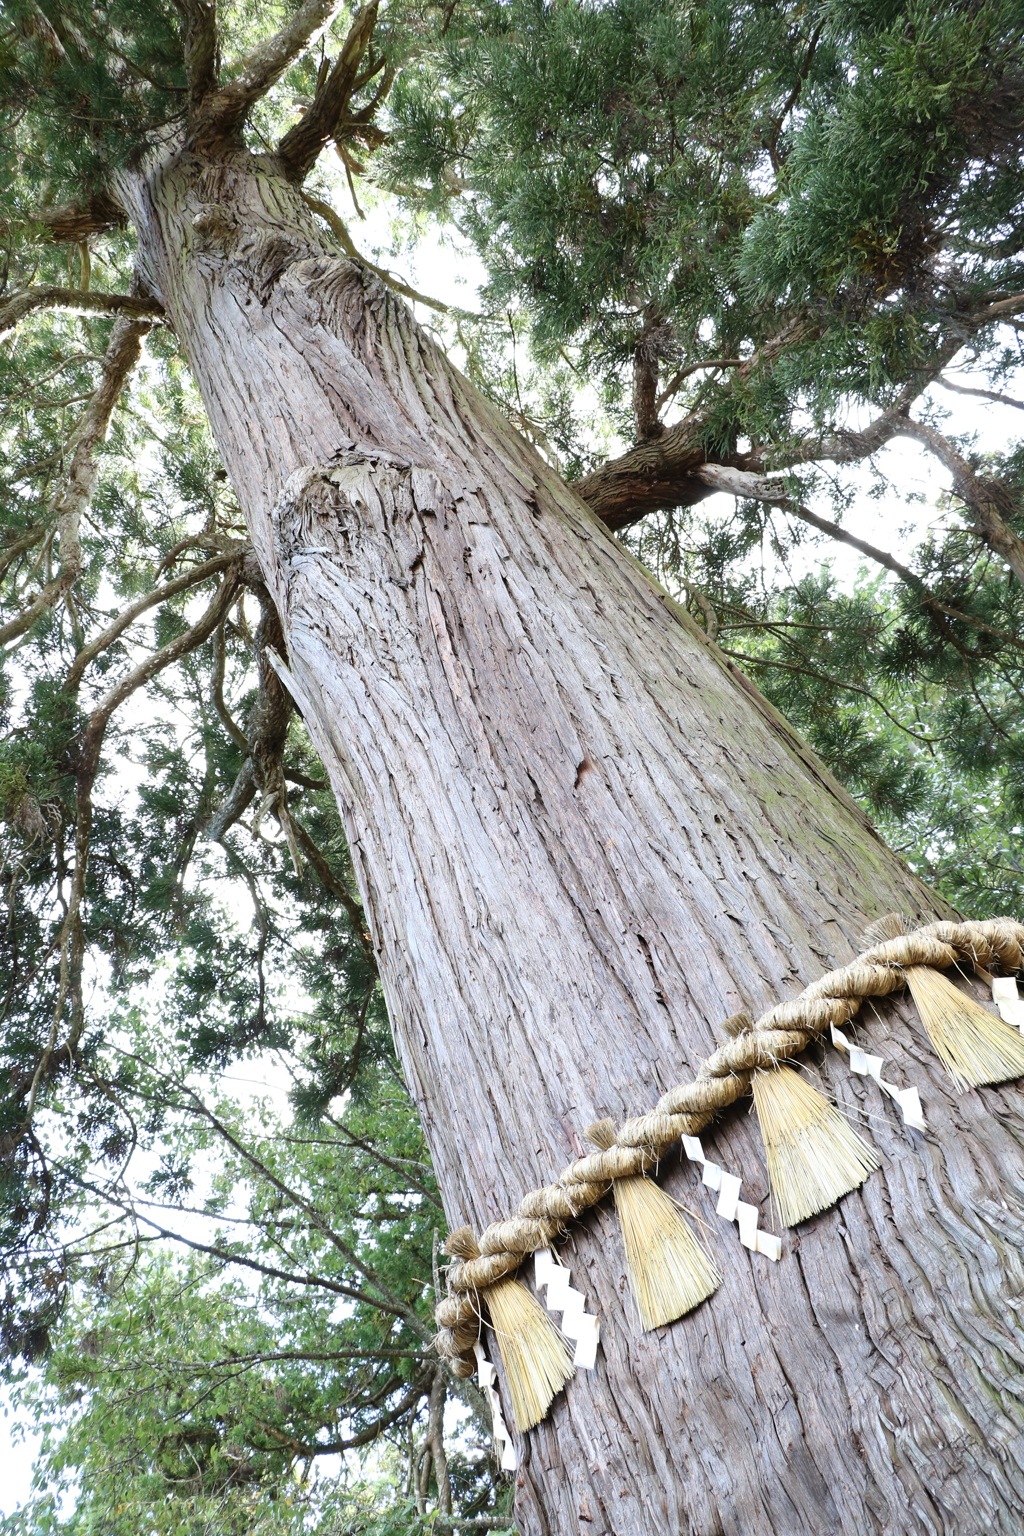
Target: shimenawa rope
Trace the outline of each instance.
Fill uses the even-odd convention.
[[[627,1120],[617,1131],[614,1145],[571,1162],[551,1185],[527,1193],[514,1217],[488,1226],[479,1238],[479,1256],[450,1265],[447,1278],[449,1294],[436,1308],[436,1351],[452,1361],[457,1374],[471,1376],[481,1314],[480,1293],[516,1271],[527,1255],[550,1246],[565,1224],[602,1199],[612,1180],[646,1172],[683,1136],[694,1136],[749,1089],[755,1069],[771,1067],[802,1052],[814,1036],[851,1020],[864,998],[885,996],[906,985],[905,967],[916,965],[945,969],[962,962],[986,968],[996,965],[1011,973],[1024,967],[1024,926],[1008,917],[978,922],[936,922],[869,947],[852,962],[821,977],[795,999],[771,1009],[748,1028],[745,1018],[738,1033],[703,1062],[694,1081],[670,1089],[658,1102],[653,1113]]]

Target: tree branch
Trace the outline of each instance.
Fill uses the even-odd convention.
[[[70,442],[71,459],[66,479],[51,508],[51,516],[55,516],[60,563],[58,573],[44,585],[27,607],[14,619],[0,627],[0,644],[6,644],[28,631],[39,617],[61,601],[81,575],[85,559],[78,539],[81,520],[90,503],[99,473],[98,449],[106,437],[115,405],[141,354],[142,340],[151,327],[149,323],[121,318],[115,324],[103,363],[100,382]]]
[[[694,505],[711,493],[696,471],[706,462],[705,433],[709,420],[708,412],[699,411],[577,481],[572,487],[611,530],[618,531],[650,512]],[[727,455],[724,464],[755,472],[824,460],[841,463],[858,461],[875,453],[896,435],[912,404],[963,346],[967,336],[996,316],[997,305],[958,320],[957,324],[936,346],[928,363],[914,372],[889,408],[861,431],[836,433],[822,438],[811,438],[754,453]],[[810,334],[808,323],[798,318],[737,368],[734,377],[740,383]],[[1024,309],[1024,300],[1012,300],[1013,305]]]
[[[217,1246],[206,1244],[165,1227],[122,1203],[121,1208],[135,1220],[147,1226],[161,1237],[180,1243],[191,1250],[209,1255],[224,1263],[237,1264],[265,1276],[308,1287],[323,1289],[356,1301],[362,1302],[391,1315],[404,1319],[403,1312],[380,1299],[358,1289],[322,1276],[289,1272]],[[108,1192],[102,1198],[113,1199]]]
[[[388,271],[377,266],[360,253],[351,239],[344,221],[326,202],[301,191],[303,201],[327,223],[347,255],[375,274],[392,290],[413,301],[421,303],[441,313],[449,313],[449,306],[421,293],[392,276]]]
[[[204,145],[236,137],[253,105],[266,94],[291,64],[316,43],[331,25],[342,6],[342,0],[303,0],[298,9],[282,28],[241,62],[232,79],[207,94],[195,113],[191,128],[193,139]]]
[[[1018,581],[1024,584],[1024,542],[1006,521],[1006,514],[1013,511],[1013,501],[1007,489],[998,483],[978,476],[950,441],[935,429],[904,417],[896,429],[898,435],[911,437],[923,443],[952,474],[954,492],[973,513],[973,530],[984,543],[1008,563]]]
[[[830,537],[855,549],[900,577],[918,596],[925,606],[946,617],[966,624],[1016,649],[1024,650],[1024,641],[944,602],[931,592],[920,576],[887,552],[861,539],[838,524],[819,516],[792,498],[781,480],[760,477],[725,466],[706,464],[695,473],[711,489],[743,498],[773,504]]]
[[[195,1373],[239,1365],[300,1361],[331,1363],[335,1361],[350,1360],[378,1361],[382,1359],[427,1359],[425,1351],[380,1348],[376,1350],[343,1350],[327,1352],[295,1351],[264,1352],[246,1355],[234,1355],[211,1361],[161,1361],[161,1370],[175,1369]],[[140,1365],[151,1365],[152,1361],[130,1362],[116,1368],[120,1371],[133,1371]]]
[[[77,691],[86,667],[146,611],[203,582],[226,568],[247,552],[247,547],[241,546],[236,550],[216,557],[184,572],[177,578],[151,591],[126,609],[98,636],[77,654],[63,684],[64,692],[73,693]]]
[[[57,243],[81,243],[94,235],[125,227],[128,221],[125,211],[106,188],[100,188],[81,202],[62,205],[44,205],[34,210],[24,219],[28,224],[40,227],[47,237]],[[8,233],[9,224],[0,224],[0,233]]]
[[[249,750],[249,743],[245,734],[233,719],[225,701],[223,692],[226,660],[225,629],[226,620],[222,620],[215,634],[215,653],[211,684],[211,695],[215,710],[230,738],[241,751],[248,756]]]
[[[72,1054],[76,1048],[82,1019],[75,1019],[64,1043],[58,1047],[57,1036],[69,992],[76,985],[82,957],[81,910],[85,894],[93,811],[92,792],[99,766],[105,730],[114,711],[145,682],[208,639],[234,595],[238,581],[229,572],[199,622],[148,657],[111,688],[90,716],[82,739],[76,771],[75,864],[67,908],[55,943],[60,951],[60,978],[49,1038],[34,1071],[28,1091],[23,1126],[26,1130],[31,1124],[39,1089],[57,1061]]]
[[[366,928],[366,919],[362,906],[330,868],[323,854],[301,822],[292,817],[292,826],[299,846],[314,870],[321,884],[339,903],[344,909],[367,957],[375,961],[371,940]]]
[[[711,493],[693,473],[706,460],[705,434],[710,418],[706,411],[697,411],[659,435],[641,442],[617,459],[610,461],[573,484],[573,489],[611,530],[618,531],[651,511],[694,505]],[[735,380],[744,383],[755,369],[769,363],[791,346],[808,336],[810,326],[802,315],[790,323],[736,369]],[[750,455],[729,456],[741,467],[747,467]]]
[[[1000,393],[983,389],[970,387],[958,384],[940,375],[935,382],[945,389],[964,395],[982,398],[1024,410],[1024,402]]]
[[[691,363],[679,369],[658,397],[656,407],[659,411],[676,392],[682,383],[694,373],[706,369],[721,369],[741,366],[743,360],[739,358],[714,358],[703,361]]]
[[[367,1445],[380,1438],[384,1431],[392,1426],[426,1395],[434,1371],[425,1373],[417,1380],[394,1409],[383,1415],[362,1431],[349,1439],[332,1441],[326,1444],[307,1445],[292,1439],[264,1421],[257,1421],[264,1430],[294,1450],[299,1458],[308,1458],[323,1454],[335,1454]]]
[[[184,24],[184,47],[186,74],[189,91],[189,107],[190,117],[199,110],[203,102],[217,87],[219,75],[219,40],[214,0],[173,0]]]
[[[184,1085],[178,1087],[192,1102],[197,1113],[207,1120],[249,1166],[290,1201],[295,1208],[304,1212],[312,1224],[363,1278],[382,1292],[387,1304],[385,1309],[404,1319],[410,1327],[428,1342],[434,1335],[414,1309],[389,1290],[376,1270],[364,1262],[355,1251],[340,1239],[317,1208],[284,1182],[238,1139],[194,1092]],[[366,1297],[377,1305],[385,1305],[372,1298]]]
[[[317,89],[313,102],[300,120],[283,137],[278,146],[278,152],[285,164],[289,178],[299,183],[305,179],[322,150],[334,134],[360,78],[360,66],[376,25],[378,5],[376,0],[371,1],[356,14],[337,60]]]
[[[43,540],[48,528],[44,520],[32,526],[23,534],[0,546],[0,579],[17,560]]]
[[[154,299],[130,295],[111,294],[57,286],[40,286],[23,290],[0,303],[0,340],[11,333],[23,318],[36,310],[43,308],[81,315],[120,316],[157,322],[164,318],[164,308]]]

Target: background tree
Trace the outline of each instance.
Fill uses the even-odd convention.
[[[39,1296],[11,1343],[32,1342],[68,1278],[40,1249],[75,1181],[74,1160],[47,1158],[39,1115],[66,1104],[116,1173],[120,1101],[82,985],[102,955],[116,984],[175,951],[184,1064],[275,1041],[266,967],[287,942],[236,839],[226,858],[258,912],[250,954],[218,924],[195,847],[203,825],[224,839],[250,806],[339,905],[326,909],[272,851],[274,876],[319,934],[343,920],[342,980],[304,1044],[317,1077],[302,1096],[311,1111],[355,1083],[374,995],[367,940],[317,766],[289,726],[291,686],[341,799],[406,1071],[427,1123],[450,1216],[488,1220],[564,1159],[591,1110],[634,1107],[702,1051],[734,994],[755,1006],[849,950],[858,921],[892,902],[923,912],[930,904],[786,731],[603,541],[552,475],[446,367],[366,268],[345,261],[311,218],[323,198],[297,191],[332,137],[352,178],[383,148],[378,174],[409,199],[462,217],[493,270],[492,300],[524,305],[550,410],[524,409],[516,356],[494,359],[494,332],[468,338],[471,369],[537,438],[552,444],[609,527],[660,514],[639,536],[717,631],[810,722],[839,768],[884,811],[917,811],[922,855],[951,869],[977,786],[1012,784],[1018,558],[1014,458],[985,475],[915,404],[964,348],[999,381],[1013,361],[1000,340],[1018,307],[1019,26],[1010,7],[790,12],[563,7],[356,15],[318,59],[328,8],[305,5],[283,22],[202,7],[103,15],[66,5],[12,12],[8,323],[27,322],[12,358],[12,429],[25,427],[7,498],[12,720],[3,792],[19,855],[11,868],[10,1207]],[[722,1491],[691,1430],[681,1467],[655,1461],[681,1375],[699,1382],[698,1319],[676,1326],[657,1365],[637,1343],[613,1285],[614,1241],[581,1231],[581,1263],[608,1323],[603,1374],[571,1389],[593,1422],[609,1422],[609,1390],[645,1455],[586,1454],[581,1420],[563,1404],[521,1479],[523,1528],[665,1528],[685,1502],[711,1519],[861,1530],[934,1500],[999,1529],[1020,1471],[935,1445],[934,1421],[955,1441],[953,1402],[992,1439],[1006,1439],[1015,1413],[993,1362],[1007,1234],[1020,1217],[993,1180],[1017,1158],[1013,1091],[975,1096],[961,1112],[979,1149],[969,1210],[938,1173],[937,1215],[910,1213],[897,1243],[868,1191],[801,1238],[809,1294],[800,1316],[766,1289],[755,1342],[722,1335],[722,1374],[739,1385],[749,1356],[804,1417],[795,1444],[738,1453],[742,1476]],[[856,534],[812,510],[806,467],[866,458],[900,432],[940,455],[967,515],[962,529],[909,564],[877,551],[901,585],[864,594],[854,610],[824,582],[780,595],[753,591],[741,565],[770,508],[848,542]],[[823,1367],[860,1351],[852,1309],[821,1339],[812,1293],[836,1280],[842,1219],[858,1228],[841,1280],[851,1298],[913,1265],[944,1293],[942,1318],[867,1319],[879,1372],[894,1327],[905,1353],[893,1381],[862,1401]],[[121,706],[172,681],[205,763],[154,730],[138,810],[92,803]],[[595,467],[570,419],[563,367],[597,380],[613,427],[634,418],[637,446]],[[113,431],[124,468],[97,490],[97,454],[145,330],[147,337],[149,403]],[[205,446],[182,354],[197,373],[259,560]],[[236,644],[254,651],[259,688],[243,726],[229,707],[225,674]],[[734,527],[704,529],[686,512],[714,488],[743,497]],[[377,531],[324,557],[309,529],[360,528],[356,508],[381,507]],[[794,873],[789,896],[753,836],[768,807]],[[740,1445],[752,1408],[741,1394],[710,1405],[722,1443]],[[156,428],[176,495],[161,506],[141,441]],[[713,789],[723,719],[733,760],[728,833]],[[1013,830],[1014,804],[971,825],[979,857]],[[658,839],[658,857],[605,855],[620,825]],[[711,848],[679,861],[663,888],[667,824]],[[531,852],[504,843],[484,809],[506,799]],[[901,1458],[867,1428],[884,1408],[916,1448]],[[840,1497],[825,1488],[849,1463],[849,1436],[860,1436],[865,1460]],[[655,1066],[615,1054],[624,1016]],[[794,816],[764,798],[764,761],[792,796]],[[453,538],[408,539],[410,504]],[[90,398],[70,444],[66,380]],[[725,1296],[749,1298],[750,1271],[733,1256]],[[783,1373],[774,1339],[784,1324],[802,1369]],[[589,698],[609,655],[616,680],[594,715]],[[985,1255],[985,1297],[972,1290],[965,1251]],[[323,630],[362,648],[345,659],[320,643]],[[155,645],[136,648],[130,626],[149,614]],[[757,1155],[736,1122],[727,1133],[753,1170]],[[719,940],[725,905],[750,932]],[[949,1363],[946,1399],[934,1397],[935,1357]],[[687,718],[684,756],[661,722]],[[890,1136],[884,1152],[906,1174],[910,1153]],[[560,972],[550,974],[550,923],[559,926]],[[327,222],[350,256],[349,234],[327,205]],[[895,1013],[893,1051],[913,1049]],[[446,923],[421,915],[427,888]],[[319,953],[308,986],[328,987]],[[826,1396],[843,1433],[820,1418]]]

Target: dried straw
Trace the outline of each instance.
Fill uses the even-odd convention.
[[[752,1091],[766,1153],[771,1186],[783,1222],[790,1227],[833,1205],[841,1196],[859,1186],[879,1165],[877,1155],[858,1137],[830,1103],[797,1072],[786,1066],[754,1073]]]
[[[536,1297],[519,1282],[510,1278],[500,1278],[487,1286],[485,1297],[491,1321],[498,1343],[517,1429],[524,1433],[543,1419],[554,1397],[574,1375],[573,1350]],[[470,1227],[461,1227],[452,1232],[444,1244],[444,1250],[465,1263],[480,1259],[480,1248]]]
[[[700,1246],[675,1204],[653,1180],[639,1174],[613,1180],[615,1202],[620,1221],[631,1288],[644,1329],[649,1331],[679,1318],[715,1292],[722,1278],[707,1252]],[[592,1125],[585,1134],[595,1144],[606,1148],[614,1143],[615,1123],[609,1120]]]
[[[905,973],[913,999],[938,1057],[959,1089],[1011,1080],[1024,1075],[1024,1037],[956,987],[944,973],[926,966],[908,966]]]
[[[554,1397],[574,1375],[573,1350],[535,1296],[516,1280],[504,1279],[486,1289],[486,1300],[492,1325],[498,1341],[512,1404],[513,1415],[517,1429],[524,1433],[543,1419]]]

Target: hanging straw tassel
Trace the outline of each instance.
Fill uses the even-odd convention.
[[[499,1347],[517,1429],[524,1434],[544,1418],[553,1399],[574,1374],[573,1350],[534,1295],[518,1280],[506,1278],[489,1285],[482,1293]],[[450,1234],[444,1246],[447,1253],[462,1259],[477,1259],[480,1255],[479,1247],[470,1227],[463,1227]]]
[[[1024,1037],[959,989],[945,973],[929,966],[910,965],[905,967],[906,978],[916,1007],[939,1059],[959,1089],[1008,1081],[1024,1075]],[[867,943],[878,943],[904,936],[904,921],[895,913],[871,925],[864,935]]]
[[[613,1179],[615,1202],[621,1225],[631,1287],[645,1331],[676,1320],[713,1294],[721,1282],[721,1275],[680,1214],[675,1204],[654,1181],[641,1174]],[[593,1124],[586,1132],[587,1139],[605,1151],[615,1143],[615,1122],[609,1119]]]
[[[790,1067],[783,1066],[754,1072],[752,1092],[765,1149],[772,1192],[784,1224],[791,1227],[833,1205],[843,1195],[858,1187],[879,1165],[877,1156],[856,1134],[826,1098]]]

